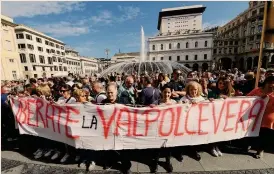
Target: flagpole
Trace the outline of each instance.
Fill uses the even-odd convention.
[[[259,57],[257,70],[256,77],[255,88],[259,87],[258,86],[260,75],[260,70],[262,63],[263,50],[264,40],[266,26],[267,14],[268,1],[265,1],[264,10],[263,26],[262,30],[262,34],[261,38],[260,45]]]

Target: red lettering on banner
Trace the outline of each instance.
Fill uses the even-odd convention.
[[[175,130],[174,135],[177,136],[182,136],[185,134],[183,132],[179,132],[179,130],[180,124],[179,126],[180,122],[181,115],[182,109],[182,107],[178,107],[176,108],[177,118],[175,128]]]
[[[144,115],[146,116],[145,121],[145,136],[149,135],[148,134],[149,126],[149,124],[154,122],[157,121],[160,115],[160,109],[154,108],[150,109],[148,109],[144,111],[143,115]],[[149,119],[149,117],[150,115],[148,114],[152,112],[158,112],[156,118],[152,119]]]
[[[110,118],[106,123],[106,120],[103,112],[99,106],[97,106],[97,112],[99,115],[103,124],[104,133],[105,139],[107,139],[109,132],[110,126],[114,120],[117,110],[116,107],[115,107],[113,112],[110,117]]]
[[[59,106],[54,105],[54,108],[58,110],[58,121],[57,119],[58,132],[61,133],[60,128],[60,124],[61,114],[67,112],[64,110],[65,109]]]
[[[36,104],[36,100],[32,98],[29,98],[29,100],[28,98],[26,102],[28,110],[27,119],[27,124],[30,126],[38,127],[38,121],[35,122],[37,123],[35,124],[30,123],[30,120],[33,115],[34,117],[34,114],[31,110],[30,105],[32,104]],[[36,120],[37,120],[37,116],[36,115]]]
[[[18,116],[21,109],[20,104],[20,102],[18,102],[18,108],[17,113],[14,113],[15,117],[16,120],[18,124],[22,124],[20,122],[20,120],[18,120]],[[16,105],[14,104],[15,102],[14,98],[11,98],[11,107],[14,107]]]
[[[41,112],[41,108],[43,108],[43,105],[44,103],[42,99],[36,99],[36,115],[37,119],[36,117],[36,123],[38,127],[38,115],[43,123],[43,124],[45,128],[45,122],[43,118],[43,114]]]
[[[250,125],[250,122],[252,118],[255,118],[254,123],[252,129],[252,131],[254,131],[257,125],[258,120],[259,118],[259,116],[262,112],[263,107],[264,109],[265,102],[262,100],[257,100],[253,105],[251,109],[250,110],[248,118],[249,118],[248,122],[248,126],[247,127],[251,126]],[[260,104],[260,108],[258,109],[258,113],[254,114],[253,115],[253,111],[255,107],[257,104]]]
[[[70,119],[70,114],[71,114],[70,110],[71,111],[75,114],[78,115],[80,114],[79,110],[76,109],[72,107],[68,106],[66,106],[67,110],[65,111],[67,112],[66,119],[66,123],[65,127],[66,135],[67,137],[75,139],[80,138],[78,137],[80,136],[76,135],[69,134],[68,124],[71,123],[77,123],[80,121],[78,120],[74,120]]]
[[[249,100],[242,100],[241,102],[240,109],[238,113],[238,117],[236,125],[235,133],[237,132],[238,128],[238,124],[241,123],[242,125],[242,129],[243,131],[247,130],[245,128],[243,117],[246,112],[251,106],[251,104]],[[245,108],[244,107],[245,104],[249,105]]]
[[[46,114],[45,112],[46,116],[46,127],[49,128],[48,121],[48,119],[50,119],[52,123],[53,131],[55,132],[54,116],[55,110],[54,106],[50,104],[47,104],[46,109]],[[51,111],[52,111],[50,115],[49,112],[50,111],[49,107],[51,107]]]
[[[26,123],[27,118],[27,114],[26,112],[28,109],[28,107],[25,101],[21,100],[19,100],[19,106],[18,115],[16,115],[17,122],[22,124]],[[24,118],[22,122],[21,120],[22,114],[23,116],[24,114]]]
[[[218,122],[217,120],[215,110],[215,103],[212,103],[212,112],[214,123],[214,134],[216,134],[218,130],[220,123],[221,118],[226,102],[227,101],[223,101],[222,107],[220,113],[219,112]]]
[[[138,114],[138,110],[134,109],[134,113],[133,128],[133,136],[145,136],[142,134],[137,134],[137,126],[138,128],[137,122],[138,124],[137,118]]]
[[[194,105],[193,103],[187,112],[185,122],[185,130],[187,134],[192,135],[198,133],[194,131],[189,131],[188,126],[188,119],[190,110],[194,107],[192,106],[198,106],[196,104]]]
[[[120,110],[118,114],[118,117],[116,121],[116,126],[115,133],[114,133],[117,137],[119,134],[119,130],[117,129],[121,127],[119,126],[125,126],[123,125],[127,126],[127,134],[125,135],[130,136],[131,136],[131,119],[130,110],[127,108],[125,107],[121,109]],[[128,118],[126,122],[121,122],[122,113],[126,113],[127,114],[127,118]]]
[[[174,120],[175,114],[173,108],[169,108],[164,110],[160,113],[162,113],[161,116],[160,125],[158,130],[158,134],[163,137],[164,136],[169,136],[173,130],[174,124]],[[171,114],[171,117],[170,128],[168,132],[166,133],[164,133],[162,129],[163,129],[163,124],[165,116],[166,117],[168,110]]]
[[[199,110],[199,116],[198,131],[198,135],[205,135],[209,133],[207,132],[201,132],[201,123],[209,120],[207,119],[202,119],[202,111],[204,106],[208,106],[210,104],[206,103],[200,103],[198,104]]]
[[[230,111],[231,110],[232,110],[230,107],[230,105],[235,104],[239,103],[238,102],[238,100],[232,100],[234,101],[229,101],[227,102],[226,113],[225,125],[223,131],[226,132],[231,131],[234,129],[232,128],[227,128],[228,124],[228,120],[234,117],[236,117],[236,116],[235,114],[231,114]]]

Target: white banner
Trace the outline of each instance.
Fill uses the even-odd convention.
[[[100,150],[141,149],[167,147],[204,144],[253,136],[258,136],[262,118],[268,99],[264,99],[252,97],[239,97],[222,100],[218,100],[211,102],[204,102],[190,105],[186,104],[179,104],[162,107],[148,108],[134,108],[118,104],[112,105],[75,104],[67,105],[60,105],[52,104],[40,98],[27,98],[11,99],[12,108],[21,134],[25,134],[43,137],[68,144],[77,148]]]

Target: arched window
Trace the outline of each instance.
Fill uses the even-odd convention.
[[[187,41],[186,46],[187,49],[189,44],[189,43]]]
[[[203,46],[207,47],[207,43],[209,42],[205,41],[205,45]]]
[[[163,44],[161,44],[161,50],[163,50]]]
[[[153,45],[152,50],[155,50],[155,45]]]
[[[169,49],[173,48],[172,47],[171,43],[169,43]]]
[[[181,48],[180,47],[180,43],[177,43],[177,49]]]
[[[196,40],[195,44],[195,48],[199,47],[198,46],[198,42]]]

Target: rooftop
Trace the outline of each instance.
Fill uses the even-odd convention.
[[[30,27],[26,26],[22,24],[18,24],[15,28],[15,30],[24,30],[40,36],[56,42],[60,44],[65,45],[65,43],[59,40],[49,36]]]
[[[206,7],[204,7],[201,5],[194,5],[192,6],[177,7],[175,8],[164,9],[163,8],[161,12],[159,12],[158,23],[157,29],[160,30],[161,22],[162,17],[173,16],[189,14],[202,13],[205,11]]]
[[[113,56],[139,56],[140,54],[140,52],[131,52],[127,53],[117,53]]]

